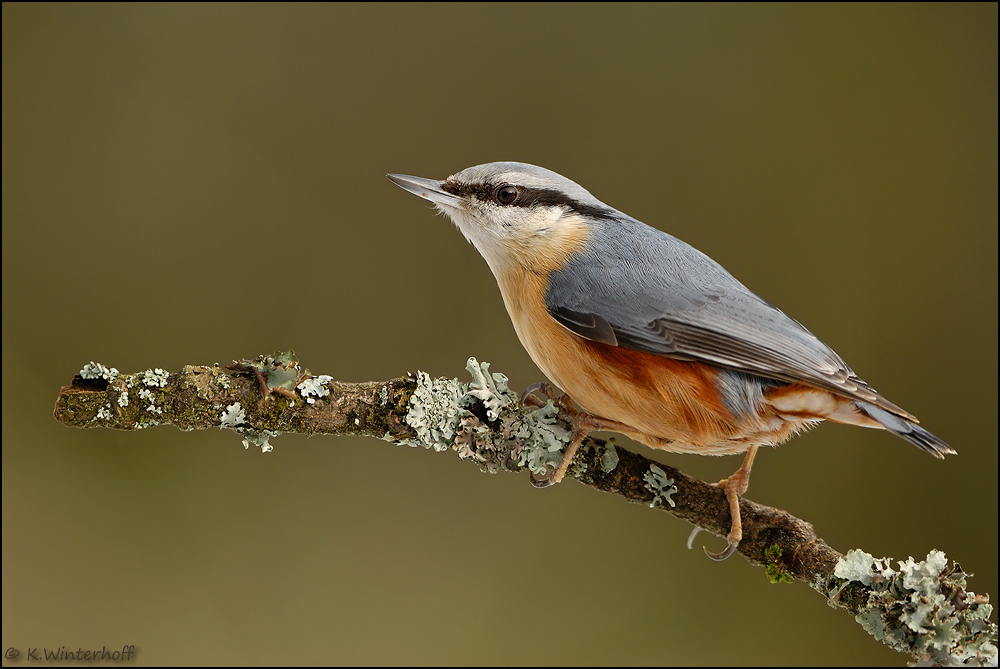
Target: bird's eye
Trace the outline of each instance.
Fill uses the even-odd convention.
[[[504,185],[496,188],[494,192],[494,197],[499,204],[504,205],[510,205],[514,203],[518,196],[518,190],[516,187],[509,185]]]

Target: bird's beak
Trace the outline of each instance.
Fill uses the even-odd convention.
[[[443,182],[435,180],[412,176],[396,174],[386,174],[387,178],[402,189],[427,200],[437,205],[453,208],[462,208],[465,199],[442,190]]]

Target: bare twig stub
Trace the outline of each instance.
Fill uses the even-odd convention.
[[[299,366],[291,352],[242,361],[231,366],[187,366],[175,374],[158,369],[128,375],[92,362],[59,393],[54,417],[68,426],[137,429],[169,423],[185,430],[225,427],[243,435],[245,444],[271,450],[269,439],[285,432],[366,436],[440,451],[451,450],[488,472],[529,470],[541,474],[560,460],[560,450],[571,434],[552,402],[534,411],[522,408],[503,375],[489,372],[489,363],[467,362],[473,380],[433,379],[422,372],[383,382],[340,383],[327,376],[314,376]],[[743,538],[737,551],[753,564],[763,566],[772,582],[800,580],[824,595],[832,606],[848,611],[871,635],[922,663],[992,665],[997,664],[997,632],[988,598],[966,590],[966,575],[936,550],[920,563],[908,559],[893,570],[889,559],[877,559],[857,549],[844,556],[819,539],[809,523],[778,509],[742,500]],[[587,438],[567,474],[587,486],[670,513],[716,535],[725,536],[731,523],[723,490],[605,441]]]

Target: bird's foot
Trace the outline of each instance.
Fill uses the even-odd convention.
[[[534,473],[529,474],[529,478],[531,485],[537,488],[545,488],[560,482],[564,477],[573,458],[582,442],[591,430],[585,426],[580,426],[575,428],[572,434],[572,438],[563,454],[562,460],[553,470],[546,475],[540,478],[536,478]]]
[[[742,538],[742,525],[739,504],[741,495],[745,493],[748,488],[751,467],[758,447],[753,445],[748,452],[741,467],[731,476],[718,482],[714,485],[724,489],[729,506],[732,519],[730,531],[727,536],[727,547],[719,553],[713,553],[704,549],[709,558],[718,561],[725,560],[735,552]],[[694,538],[700,529],[696,527],[688,538],[688,547],[690,550]]]
[[[536,478],[534,473],[530,474],[530,483],[537,488],[545,488],[557,483],[561,482],[578,448],[591,429],[585,419],[590,417],[573,407],[571,400],[565,393],[557,396],[550,384],[542,382],[530,385],[522,393],[520,399],[522,406],[530,408],[542,408],[550,399],[558,408],[560,417],[573,426],[572,437],[564,452],[562,460],[554,469],[542,478]]]
[[[525,389],[520,396],[521,405],[530,408],[541,408],[551,399],[558,408],[560,418],[570,424],[573,430],[571,439],[564,452],[561,462],[543,478],[536,478],[533,473],[530,479],[533,487],[544,488],[560,482],[564,477],[573,458],[582,442],[591,431],[604,430],[622,432],[629,432],[628,426],[617,422],[593,416],[574,407],[571,398],[566,394],[556,395],[551,385],[547,383],[535,383]],[[539,396],[544,397],[544,402]]]
[[[572,406],[572,401],[565,393],[557,395],[552,387],[549,383],[542,382],[535,383],[525,388],[520,397],[520,401],[521,405],[527,408],[537,409],[543,407],[549,400],[553,401],[561,413],[565,411],[568,413],[581,413]],[[538,396],[541,395],[543,399]]]

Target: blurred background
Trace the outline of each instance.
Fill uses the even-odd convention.
[[[516,339],[488,266],[449,223],[383,178],[388,171],[441,178],[474,164],[507,159],[535,163],[565,174],[604,201],[699,248],[829,343],[861,376],[959,450],[942,463],[888,434],[828,424],[758,458],[747,497],[808,519],[831,546],[904,559],[938,548],[973,573],[972,590],[997,594],[997,4],[980,5],[117,5],[3,5],[3,10],[3,420],[3,648],[138,648],[138,664],[902,664],[904,660],[803,584],[774,585],[739,557],[713,564],[699,547],[722,548],[722,539],[703,535],[686,551],[687,523],[570,483],[539,492],[522,476],[487,476],[453,456],[363,439],[281,436],[270,454],[244,450],[231,432],[182,433],[171,426],[131,433],[63,428],[50,413],[60,387],[92,359],[126,372],[219,362],[292,348],[312,371],[349,381],[384,380],[418,369],[464,379],[467,356],[491,362],[518,389],[543,379]],[[709,481],[737,469],[740,459],[657,454],[659,459]]]

